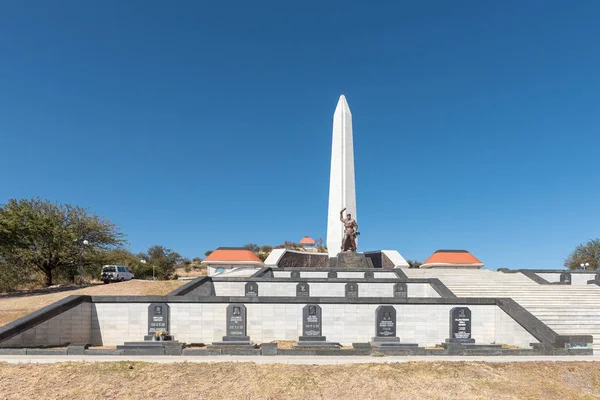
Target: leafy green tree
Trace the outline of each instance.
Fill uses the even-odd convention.
[[[409,268],[419,268],[422,264],[422,262],[414,260],[406,260],[409,265]]]
[[[173,273],[176,266],[183,258],[178,253],[159,245],[155,245],[148,248],[146,259],[148,265],[154,266],[156,275],[161,279],[169,279]]]
[[[600,239],[593,239],[579,245],[575,249],[565,260],[564,265],[571,270],[574,270],[580,268],[581,264],[589,263],[589,266],[585,269],[592,270],[597,270],[600,266]]]
[[[112,222],[104,218],[90,213],[88,209],[67,204],[53,203],[48,200],[39,198],[29,199],[10,199],[8,203],[0,206],[0,257],[3,263],[18,269],[20,274],[27,274],[33,267],[44,274],[47,287],[53,285],[53,271],[74,276],[78,268],[86,261],[95,260],[103,253],[124,243],[124,236]]]
[[[205,256],[208,257],[211,253],[212,255],[213,250],[209,250],[205,252]]]

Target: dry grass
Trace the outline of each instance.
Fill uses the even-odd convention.
[[[195,278],[201,276],[206,276],[208,272],[206,268],[200,269],[191,269],[187,271],[183,268],[179,268],[174,271],[175,272],[173,273],[180,277],[191,278]]]
[[[59,300],[71,295],[77,295],[81,294],[90,295],[164,295],[185,284],[185,281],[151,281],[134,280],[125,282],[105,285],[103,284],[76,290],[45,294],[39,294],[16,297],[0,297],[0,326],[4,325]]]
[[[587,399],[600,399],[600,370],[597,363],[578,362],[495,363],[447,362],[415,362],[392,364],[363,364],[332,366],[281,365],[258,365],[250,363],[191,364],[187,363],[160,364],[119,362],[115,363],[11,364],[0,364],[0,399],[27,398],[64,399],[141,399],[152,398],[197,399],[413,399],[542,399],[546,400]]]

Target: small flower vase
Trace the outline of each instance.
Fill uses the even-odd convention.
[[[164,335],[163,337],[162,335],[158,337],[158,341],[164,341]]]
[[[152,336],[152,341],[156,341],[159,339],[155,336]]]

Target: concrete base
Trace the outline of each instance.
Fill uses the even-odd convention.
[[[144,341],[142,342],[126,342],[122,345],[117,346],[117,350],[123,350],[123,355],[181,355],[182,353],[184,344],[176,341]]]
[[[342,346],[338,343],[332,342],[327,342],[325,336],[320,336],[316,337],[312,336],[306,337],[308,336],[300,336],[298,341],[294,348],[303,347],[317,347],[321,348],[325,347],[332,348],[339,348]]]
[[[211,346],[248,346],[252,347],[254,345],[250,340],[250,336],[224,336],[221,342],[213,342]]]
[[[471,344],[475,343],[475,340],[471,338],[467,339],[459,339],[453,338],[451,339],[446,339],[445,343],[456,343],[467,344]]]
[[[376,348],[385,347],[389,348],[390,347],[418,347],[418,344],[400,343],[400,339],[397,337],[373,337],[370,343],[371,346]]]

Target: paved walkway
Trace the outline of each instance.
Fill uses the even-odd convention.
[[[202,356],[198,357],[190,356],[65,356],[5,355],[0,357],[0,362],[19,363],[47,363],[70,362],[109,362],[130,361],[164,363],[186,362],[195,363],[250,362],[258,364],[291,364],[314,365],[334,365],[358,363],[390,363],[419,361],[423,362],[442,361],[455,362],[460,361],[483,362],[524,362],[557,361],[573,362],[577,361],[594,362],[600,362],[600,356],[477,356],[396,356],[380,357],[324,356]]]

